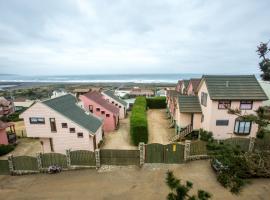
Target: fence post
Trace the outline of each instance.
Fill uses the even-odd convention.
[[[100,160],[100,149],[96,149],[95,152],[96,166],[96,168],[100,168],[101,165]]]
[[[255,142],[255,137],[251,137],[249,143],[249,150],[247,151],[252,152],[253,151]]]
[[[190,149],[191,141],[189,140],[185,140],[185,144],[184,157],[184,161],[187,161],[190,155]]]
[[[14,164],[13,159],[13,155],[9,155],[11,156],[8,156],[8,162],[10,174],[13,174],[14,170]]]
[[[67,168],[70,168],[71,166],[71,162],[70,149],[67,149],[66,152],[67,166]]]
[[[143,142],[141,142],[140,141],[139,145],[138,149],[139,147],[140,157],[140,166],[142,166],[144,164],[145,158],[144,159],[145,155],[144,153],[145,151],[145,146]]]
[[[37,156],[37,163],[39,171],[42,171],[42,164],[41,153],[39,153],[41,152],[37,153],[36,158]]]

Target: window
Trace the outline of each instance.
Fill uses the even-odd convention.
[[[229,122],[229,120],[216,120],[216,126],[228,126]]]
[[[67,123],[62,123],[62,128],[68,128],[68,127]]]
[[[115,105],[118,106],[117,102]]]
[[[99,112],[100,110],[100,108],[96,108],[96,111]]]
[[[83,133],[82,132],[78,132],[77,135],[78,138],[83,138]]]
[[[253,101],[247,100],[244,100],[240,101],[240,109],[243,110],[251,110],[253,105]]]
[[[55,118],[51,118],[49,119],[50,121],[51,132],[57,132],[56,125]]]
[[[204,115],[202,114],[201,118],[201,122],[205,121],[204,120]]]
[[[75,128],[70,128],[69,131],[70,129],[70,133],[75,133]]]
[[[220,100],[218,103],[218,109],[226,109],[231,107],[231,101],[229,100]]]
[[[118,107],[121,108],[121,106]]]
[[[114,104],[114,101],[112,101],[112,104]]]
[[[92,114],[93,112],[93,105],[89,105],[89,110]]]
[[[249,121],[244,121],[236,120],[235,123],[234,132],[235,134],[244,135],[248,135],[250,133],[251,127],[251,122]]]
[[[101,111],[101,114],[105,114],[105,111]]]
[[[31,117],[30,119],[29,117],[30,124],[45,124],[45,118],[35,117]]]
[[[106,117],[110,117],[110,114],[106,114]]]
[[[201,95],[201,105],[205,106],[206,108],[207,104],[207,93],[202,92]]]

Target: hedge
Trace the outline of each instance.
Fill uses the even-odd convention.
[[[147,107],[149,107],[151,109],[157,109],[166,108],[166,97],[155,97],[151,98],[147,98],[146,100],[147,102]]]
[[[147,119],[146,106],[147,108],[146,98],[144,97],[137,97],[133,106],[130,119],[130,132],[132,141],[134,145],[138,145],[141,142],[147,143],[148,141],[148,130]]]
[[[13,145],[0,145],[0,156],[5,155],[14,150],[15,148],[15,146]]]

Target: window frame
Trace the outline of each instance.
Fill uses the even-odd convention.
[[[220,100],[218,102],[218,109],[221,110],[225,110],[229,108],[231,108],[231,100]],[[226,102],[227,101],[227,103],[220,103],[222,102]],[[229,105],[227,108],[226,105]],[[224,105],[224,107],[220,107],[223,106]]]
[[[105,111],[101,111],[101,114],[104,115],[105,113]]]
[[[240,110],[252,110],[253,106],[253,101],[251,100],[241,100],[240,102],[240,108],[239,106]],[[243,104],[245,105],[249,105],[252,107],[248,108],[243,108],[241,107]],[[246,103],[248,102],[249,102],[251,103]],[[243,103],[244,101],[245,103]]]
[[[107,113],[106,116],[108,119],[110,116],[110,114]]]
[[[64,128],[68,128],[68,124],[66,123],[61,123],[61,127]]]
[[[235,121],[234,128],[234,134],[239,135],[249,135],[251,131],[252,127],[252,123],[251,121],[239,120],[236,119]],[[240,123],[244,123],[243,130],[242,132],[239,132],[241,125],[240,127]],[[249,128],[248,132],[245,132],[247,122],[248,124],[249,122]],[[238,122],[237,131],[236,133],[236,126]]]
[[[229,126],[229,120],[227,119],[222,120],[224,119],[219,119],[221,120],[216,120],[216,126]],[[218,124],[218,122],[219,122],[219,123]],[[227,123],[224,123],[225,122]]]
[[[29,123],[32,124],[45,124],[45,118],[43,117],[30,117],[29,119]],[[34,119],[36,119],[36,122],[31,121]],[[38,120],[43,119],[40,121]]]
[[[208,94],[204,92],[201,92],[201,105],[204,105],[202,106],[207,107],[207,102]]]
[[[69,130],[70,133],[75,133],[76,131],[77,130],[73,127],[69,128]],[[73,129],[74,129],[74,131],[70,130]]]
[[[96,108],[96,112],[100,112],[100,108]]]
[[[56,122],[55,118],[49,118],[51,132],[57,132],[57,129]]]
[[[77,138],[83,138],[84,136],[83,132],[77,132]],[[79,136],[80,135],[82,136]]]

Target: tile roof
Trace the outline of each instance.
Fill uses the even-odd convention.
[[[61,114],[88,130],[94,133],[99,129],[102,124],[102,120],[98,118],[91,114],[86,114],[86,112],[77,105],[76,106],[77,101],[75,97],[70,94],[68,94],[59,97],[42,102],[44,104]]]
[[[126,107],[127,105],[127,103],[123,100],[118,97],[119,96],[114,95],[114,92],[111,90],[110,90],[103,91],[104,94],[112,98],[119,103]]]
[[[202,113],[201,108],[198,96],[193,96],[179,95],[178,98],[179,107],[179,111],[182,113]]]
[[[94,101],[98,104],[101,105],[101,106],[109,111],[110,111],[115,114],[119,114],[119,109],[113,105],[111,104],[103,98],[102,94],[96,91],[91,91],[93,92],[89,92],[83,95],[84,96]]]
[[[214,100],[227,100],[225,99],[232,100],[268,100],[267,96],[254,75],[204,75],[202,78],[205,80],[208,90],[210,98]]]

